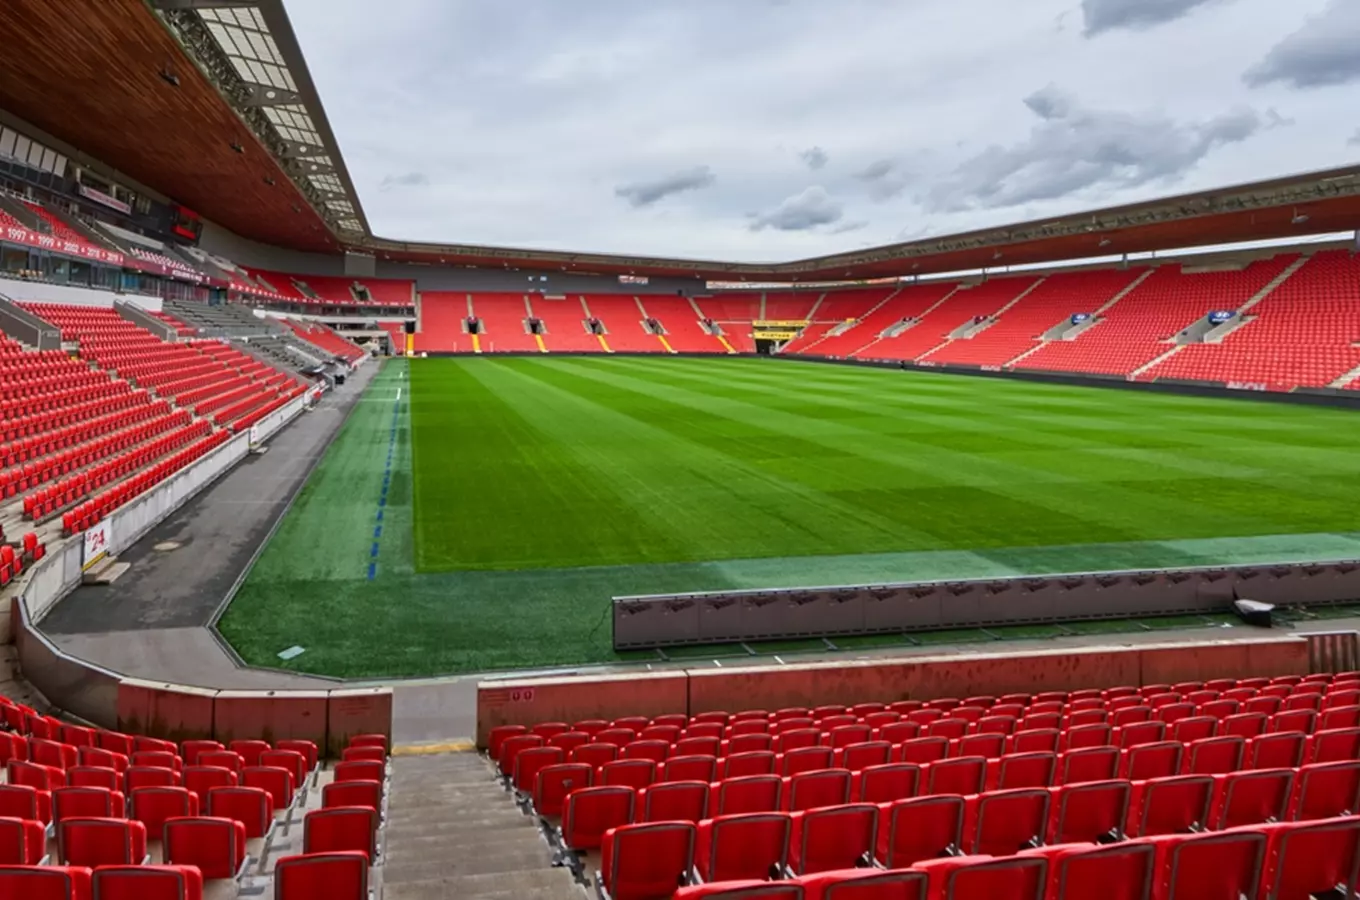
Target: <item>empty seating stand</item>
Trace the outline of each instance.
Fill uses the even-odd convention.
[[[333,781],[334,768],[320,764],[317,747],[306,740],[240,741],[185,740],[182,744],[66,724],[0,697],[0,754],[8,770],[0,791],[0,898],[79,900],[199,900],[206,897],[272,896],[278,900],[367,900],[371,869],[382,864],[381,817],[385,809],[387,738],[378,734],[353,737],[350,750],[376,766],[347,774],[365,780]],[[265,787],[236,788],[233,780],[238,769],[249,780],[252,772],[270,774]],[[275,838],[291,829],[298,839]]]
[[[733,896],[869,897],[986,896],[998,890],[1038,898],[1189,896],[1303,897],[1353,887],[1360,848],[1360,682],[1360,672],[1056,692],[662,716],[505,726],[491,730],[486,750],[507,784],[551,828],[560,854],[604,896],[637,900]]]

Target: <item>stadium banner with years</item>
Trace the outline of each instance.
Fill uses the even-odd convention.
[[[102,559],[108,554],[112,536],[111,525],[108,520],[104,520],[84,532],[83,539],[84,548],[82,562],[82,571],[87,570]]]

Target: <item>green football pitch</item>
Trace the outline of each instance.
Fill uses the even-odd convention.
[[[1342,410],[777,360],[547,356],[390,361],[377,375],[253,568],[219,627],[246,662],[344,677],[410,676],[617,661],[610,648],[609,605],[615,595],[741,588],[780,587],[1360,556],[1360,417]],[[835,642],[849,648],[923,638],[889,637]],[[276,654],[296,644],[306,651],[284,664]]]

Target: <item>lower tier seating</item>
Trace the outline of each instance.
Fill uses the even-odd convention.
[[[545,822],[566,858],[615,900],[715,897],[980,897],[1067,898],[1211,896],[1259,898],[1351,897],[1360,856],[1360,672],[925,700],[545,723],[492,729],[486,749],[508,786]]]
[[[0,790],[0,898],[19,900],[174,900],[261,895],[271,882],[275,900],[369,900],[370,873],[385,857],[383,824],[389,780],[387,739],[381,735],[357,735],[333,765],[322,764],[316,744],[302,740],[168,741],[71,725],[0,697],[0,764],[5,768]]]

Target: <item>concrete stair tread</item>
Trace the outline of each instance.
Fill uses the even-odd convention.
[[[384,900],[448,900],[467,898],[480,898],[484,900],[501,900],[505,898],[542,898],[548,900],[581,895],[582,891],[565,868],[557,868],[522,872],[459,876],[386,885],[383,894]]]

